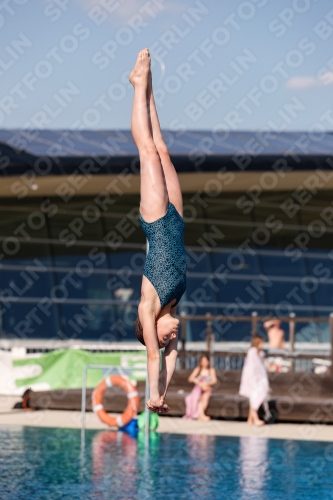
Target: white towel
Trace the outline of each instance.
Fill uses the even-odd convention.
[[[256,347],[251,347],[248,351],[244,362],[239,393],[242,396],[247,397],[250,401],[251,407],[258,411],[261,404],[263,404],[267,399],[269,392],[269,385],[268,376],[263,361],[262,356],[260,356]]]

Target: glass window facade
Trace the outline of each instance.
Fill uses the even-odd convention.
[[[3,199],[0,203],[0,236],[1,338],[74,339],[112,341],[130,341],[135,339],[134,326],[140,294],[141,276],[145,258],[145,239],[138,220],[139,195],[110,197],[104,204],[99,197],[76,197],[66,202],[50,198]],[[290,202],[291,192],[264,193],[255,201],[241,193],[222,193],[218,196],[184,195],[185,241],[188,254],[188,288],[180,304],[180,310],[192,314],[223,314],[229,317],[228,321],[214,323],[213,328],[216,340],[242,340],[250,338],[250,323],[235,323],[234,315],[250,315],[253,310],[260,315],[286,316],[293,312],[299,316],[327,317],[333,310],[333,223],[329,217],[332,193],[322,191],[303,204]],[[299,341],[329,341],[328,326],[324,323],[316,327],[310,325],[296,328]],[[188,340],[204,340],[205,322],[188,323]]]

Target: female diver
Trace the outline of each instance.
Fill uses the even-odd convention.
[[[169,156],[168,150],[163,140],[154,100],[150,67],[150,56],[147,48],[139,52],[138,57],[129,79],[134,88],[134,97],[131,124],[132,136],[139,151],[140,163],[140,218],[142,227],[150,245],[143,272],[140,302],[138,308],[138,316],[135,327],[138,340],[145,345],[147,350],[150,397],[146,404],[150,410],[159,413],[166,413],[170,409],[164,402],[167,390],[174,371],[177,357],[177,335],[179,320],[174,316],[177,305],[186,288],[186,254],[184,246],[184,224],[182,216],[183,207],[181,190],[177,174]],[[160,348],[165,348],[160,375]]]

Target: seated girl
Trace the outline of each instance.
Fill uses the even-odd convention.
[[[199,365],[195,368],[188,379],[188,381],[195,384],[193,389],[189,395],[185,397],[186,411],[184,418],[191,419],[197,419],[201,421],[207,421],[211,418],[205,414],[205,412],[208,406],[212,391],[212,387],[217,382],[215,369],[210,366],[209,356],[206,354],[202,354],[199,361]]]

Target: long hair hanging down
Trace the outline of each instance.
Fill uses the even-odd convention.
[[[208,360],[209,366],[208,364],[208,369],[210,369],[210,359],[208,353],[204,353],[200,356],[199,363],[199,370],[198,375],[199,375],[202,369],[202,368],[201,364],[203,359],[206,358]]]
[[[251,347],[256,347],[258,351],[260,345],[264,340],[261,336],[257,335],[253,337],[251,341]]]

